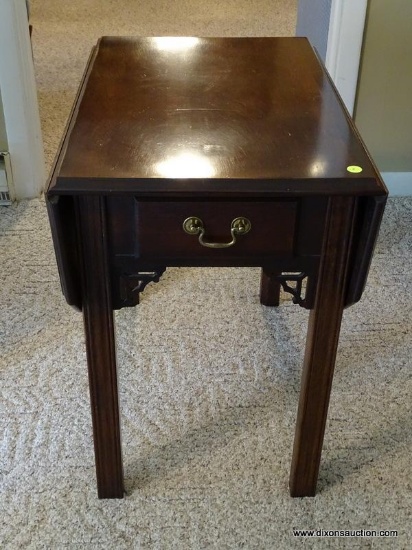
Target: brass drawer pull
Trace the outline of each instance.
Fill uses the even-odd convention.
[[[208,242],[204,240],[205,230],[203,222],[200,218],[192,216],[186,219],[183,223],[183,228],[186,233],[190,235],[199,235],[198,239],[200,244],[205,247],[212,248],[227,248],[233,246],[236,242],[236,236],[243,235],[249,232],[251,228],[251,223],[247,218],[239,217],[234,219],[231,224],[231,233],[232,241],[225,243],[218,243]]]

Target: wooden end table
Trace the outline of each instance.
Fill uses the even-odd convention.
[[[113,310],[138,304],[139,294],[150,281],[157,281],[167,266],[262,266],[261,304],[277,306],[281,286],[293,295],[293,302],[310,310],[310,317],[290,479],[291,496],[310,496],[315,494],[330,392],[343,309],[361,298],[387,195],[387,191],[329,77],[308,41],[302,38],[135,38],[103,37],[93,50],[58,154],[47,192],[47,203],[63,292],[68,303],[83,311],[85,327],[96,462],[98,494],[101,498],[122,498],[124,493],[119,418]]]

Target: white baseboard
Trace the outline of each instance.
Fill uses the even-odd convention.
[[[412,172],[382,172],[381,175],[389,191],[390,196],[412,196]]]

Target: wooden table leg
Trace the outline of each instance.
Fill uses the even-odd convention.
[[[82,297],[89,379],[98,492],[99,498],[123,498],[124,494],[117,382],[114,325],[107,257],[104,198],[91,196],[78,198],[78,222],[82,272]]]
[[[344,302],[345,287],[353,216],[354,200],[350,197],[335,197],[330,199],[323,249],[314,308],[310,313],[301,389],[290,478],[290,492],[292,497],[315,496],[330,394]]]
[[[272,274],[269,274],[262,269],[261,272],[260,299],[260,304],[268,306],[279,306],[280,296],[280,283],[272,276],[281,274],[277,272]]]

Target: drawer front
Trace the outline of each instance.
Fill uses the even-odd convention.
[[[146,201],[136,202],[136,255],[142,259],[159,258],[185,258],[189,259],[202,258],[226,258],[289,257],[293,255],[297,209],[297,201],[209,201],[205,202],[195,201],[162,202],[156,201]],[[244,227],[241,222],[240,232],[231,231],[232,222],[239,218],[245,218],[251,225],[247,233],[241,234]],[[203,229],[191,234],[185,231],[184,222],[189,218],[197,218],[196,227]]]

